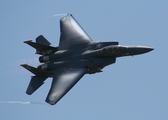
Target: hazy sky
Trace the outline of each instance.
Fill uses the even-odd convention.
[[[74,120],[168,120],[168,53],[168,0],[118,0],[117,2],[112,0],[104,0],[100,1],[94,0],[87,1],[75,0],[67,1],[63,0],[57,1],[31,0],[27,1],[17,0],[10,2],[7,0],[1,0],[0,5],[0,38],[1,51],[0,76],[0,114],[0,120],[65,120],[69,119]],[[37,36],[43,34],[52,44],[52,46],[57,46],[59,42],[60,31],[59,22],[61,16],[54,16],[57,14],[63,14],[66,13],[71,13],[83,27],[94,41],[117,41],[123,45],[140,45],[153,47],[155,50],[149,53],[137,56],[118,58],[116,63],[104,68],[102,73],[91,75],[85,75],[68,94],[65,95],[56,105],[52,106],[44,104],[37,104],[38,102],[43,103],[48,93],[51,83],[51,79],[47,79],[44,85],[40,88],[32,95],[30,96],[25,93],[29,82],[33,74],[20,67],[20,64],[26,63],[30,65],[37,66],[39,65],[38,59],[39,55],[35,55],[35,50],[29,46],[23,43],[23,41],[30,40],[34,41]]]

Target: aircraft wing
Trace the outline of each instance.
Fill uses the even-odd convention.
[[[59,49],[68,49],[73,46],[76,45],[82,44],[85,43],[90,43],[92,40],[89,36],[80,25],[71,14],[67,14],[67,15],[63,17],[60,21],[60,31],[61,33],[60,38]]]
[[[87,71],[86,69],[78,68],[62,68],[64,69],[55,70],[54,73],[54,78],[53,76],[52,84],[50,90],[46,99],[46,102],[52,105],[56,104],[73,86],[80,80]]]

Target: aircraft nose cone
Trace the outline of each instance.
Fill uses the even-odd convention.
[[[128,50],[130,55],[134,55],[143,54],[151,51],[154,50],[153,48],[144,46],[137,46],[133,47],[129,47]]]
[[[147,48],[147,52],[149,52],[155,49],[153,48]]]
[[[147,47],[138,47],[136,51],[141,53],[145,53],[149,52],[153,50],[153,48]]]

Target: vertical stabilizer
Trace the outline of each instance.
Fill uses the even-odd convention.
[[[30,81],[29,85],[26,91],[27,94],[30,95],[36,91],[40,86],[44,84],[44,82],[47,78],[48,77],[34,76],[33,76]]]
[[[36,43],[37,43],[48,46],[51,44],[44,36],[41,35],[36,38]]]
[[[51,43],[43,36],[41,35],[36,38],[36,42],[32,42],[32,40],[25,41],[23,42],[31,46],[36,49],[36,54],[40,54],[43,55],[48,54],[53,51],[57,51],[58,49],[58,47],[54,47],[50,46]]]

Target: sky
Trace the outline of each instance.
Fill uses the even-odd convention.
[[[88,1],[74,0],[69,1],[61,0],[48,0],[50,1],[38,0],[35,1],[31,0],[27,1],[17,0],[13,1],[5,0],[1,0],[0,5],[0,13],[1,17],[0,21],[0,49],[1,53],[0,72],[0,120],[21,120],[25,119],[34,120],[58,120],[76,119],[85,120],[151,120],[168,120],[168,75],[167,71],[168,65],[168,56],[167,52],[168,38],[168,0],[103,0],[92,0]],[[23,43],[23,41],[30,40],[35,41],[36,36],[43,35],[52,43],[52,46],[58,46],[59,42],[60,32],[59,21],[62,16],[56,16],[59,14],[65,14],[67,13],[71,13],[88,33],[93,40],[98,41],[117,41],[122,45],[139,45],[153,47],[155,50],[146,54],[130,57],[117,58],[117,62],[103,69],[103,72],[91,75],[85,75],[54,107],[45,103],[45,99],[49,91],[52,79],[47,79],[44,85],[40,88],[32,95],[30,96],[25,93],[29,82],[33,74],[21,67],[20,64],[25,63],[34,66],[38,66],[39,64],[38,59],[39,55],[35,54],[35,49]]]

